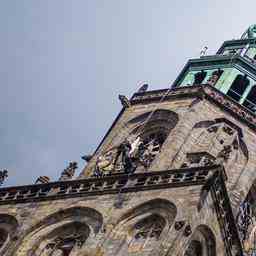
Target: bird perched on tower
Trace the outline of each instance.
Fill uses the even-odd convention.
[[[137,93],[143,93],[147,91],[148,89],[148,84],[144,84],[138,89]]]

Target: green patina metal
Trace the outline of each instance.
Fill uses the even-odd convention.
[[[241,38],[244,39],[249,38],[247,39],[256,38],[256,24],[254,24],[250,26],[244,33]]]
[[[255,95],[255,100],[253,100],[254,107],[248,106],[245,101],[248,103],[248,97],[252,100],[252,96],[247,96],[252,92],[252,89],[256,84],[256,24],[250,26],[245,32],[240,40],[232,40],[224,42],[224,43],[218,51],[216,55],[210,56],[203,56],[202,58],[189,60],[189,61],[175,82],[173,86],[192,86],[196,84],[210,84],[225,94],[247,107],[252,111],[256,113],[256,96],[255,89],[252,95]],[[219,70],[221,70],[221,74],[216,81],[212,82],[214,75]],[[195,80],[200,72],[205,74],[201,80]],[[235,96],[231,93],[235,92]]]

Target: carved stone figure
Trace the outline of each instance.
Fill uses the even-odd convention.
[[[123,95],[119,95],[119,99],[124,108],[127,108],[131,106],[131,104],[127,97]]]
[[[72,179],[73,175],[74,177],[75,171],[78,167],[77,168],[77,163],[75,162],[70,162],[68,167],[62,171],[61,176],[59,180],[62,181],[63,181],[67,180]]]
[[[248,228],[252,222],[251,212],[251,208],[249,202],[245,201],[240,206],[239,211],[237,217],[237,225],[240,237],[243,242],[246,240],[247,236]]]
[[[133,173],[139,165],[145,167],[143,168],[148,168],[156,156],[160,151],[162,143],[158,137],[154,135],[154,136],[142,140],[140,136],[137,136],[131,143],[129,139],[125,139],[118,147],[114,147],[98,157],[94,171],[94,176],[99,177],[117,172]]]

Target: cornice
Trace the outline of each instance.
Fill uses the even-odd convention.
[[[161,98],[161,101],[168,101],[176,99],[193,98],[197,97],[205,99],[213,103],[219,107],[223,111],[228,112],[232,116],[248,126],[250,128],[256,131],[256,115],[249,110],[215,88],[209,85],[205,84],[206,85],[200,85],[184,87],[178,87],[171,89],[168,93],[168,89],[162,90],[150,91],[143,93],[138,93],[134,94],[131,100],[131,104],[133,105],[150,103],[151,102],[158,102]]]
[[[245,45],[249,43],[250,44],[254,44],[256,41],[256,39],[238,39],[236,40],[228,40],[224,42],[217,52],[217,54],[221,54],[224,48],[228,46],[241,46]]]
[[[132,192],[180,187],[189,186],[202,185],[211,173],[221,168],[217,165],[213,166],[201,167],[170,170],[144,173],[137,173],[130,175],[124,174],[124,173],[115,175],[107,176],[100,178],[92,178],[72,180],[70,181],[55,182],[44,184],[38,184],[23,186],[10,187],[0,188],[0,205],[32,202],[54,200],[58,200],[68,198],[95,196],[95,195],[100,196],[107,194],[114,194]]]

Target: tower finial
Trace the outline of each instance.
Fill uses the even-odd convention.
[[[242,34],[241,39],[249,39],[256,38],[256,24],[252,24],[254,25],[249,26],[249,28]]]

